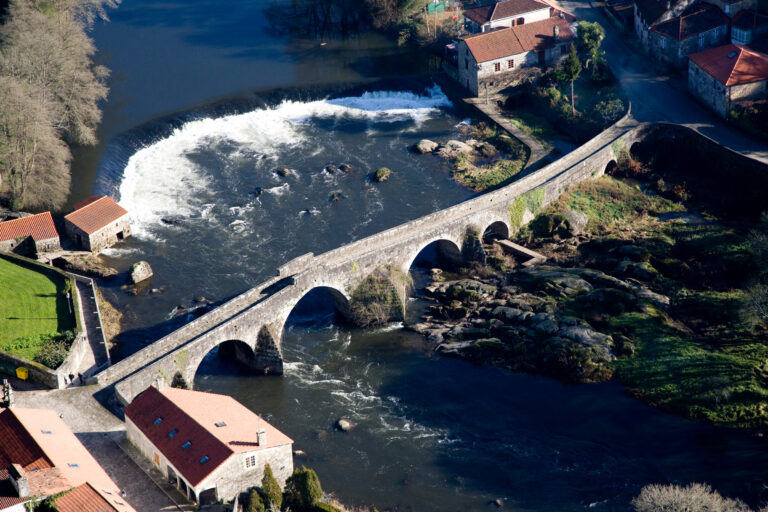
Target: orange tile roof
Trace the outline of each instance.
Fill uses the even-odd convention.
[[[119,511],[108,502],[92,487],[88,483],[84,483],[60,497],[56,501],[56,508],[58,512],[117,512]]]
[[[59,416],[55,410],[15,408],[4,409],[0,414],[0,425],[7,425],[17,434],[22,430],[24,435],[18,435],[11,438],[0,437],[0,446],[6,454],[20,451],[29,460],[29,454],[25,454],[23,450],[30,450],[33,456],[39,453],[49,462],[46,467],[36,470],[31,468],[24,473],[30,481],[30,489],[35,489],[35,494],[48,495],[88,483],[119,512],[136,512],[120,498],[120,491],[117,486]],[[82,509],[78,512],[96,512],[89,509]],[[23,448],[16,445],[20,442],[24,442]],[[12,463],[23,464],[11,459]],[[11,454],[12,459],[18,457]]]
[[[0,222],[0,241],[5,241],[30,236],[36,241],[46,240],[59,237],[50,212],[42,213],[4,222]]]
[[[507,18],[543,9],[551,6],[538,0],[505,0],[497,3],[470,9],[463,12],[464,16],[481,25],[488,22]]]
[[[84,205],[66,216],[64,218],[88,234],[92,234],[127,214],[128,212],[113,200],[106,196],[102,196],[97,199],[91,201],[92,198],[78,204],[86,203]]]
[[[717,27],[727,27],[731,20],[716,6],[705,3],[695,4],[687,9],[681,16],[654,25],[652,30],[667,37],[680,41],[687,39]]]
[[[79,210],[80,209],[94,202],[104,196],[98,196],[94,195],[87,198],[81,201],[80,201],[73,206],[73,211]]]
[[[235,453],[254,451],[294,443],[291,439],[231,397],[223,395],[165,387],[161,392],[150,386],[136,398],[125,410],[125,414],[137,427],[169,460],[192,486],[196,486]],[[264,428],[267,436],[267,445],[257,445],[257,432]],[[182,449],[182,445],[188,441],[192,444],[186,449]],[[178,431],[172,438],[167,434],[174,430]],[[163,420],[157,425],[153,424],[159,418]],[[206,462],[200,463],[207,456]]]
[[[52,464],[15,415],[8,409],[0,411],[0,470],[5,470],[13,464],[19,464],[24,470],[52,468]]]
[[[556,42],[552,33],[555,26],[559,27],[559,39],[557,43],[571,41],[574,35],[565,17],[554,16],[545,20],[468,36],[463,38],[473,56],[478,63],[485,62],[530,51],[539,51],[554,47]]]
[[[768,56],[740,45],[729,44],[689,55],[690,59],[703,70],[727,87],[735,85],[750,83],[768,79]]]

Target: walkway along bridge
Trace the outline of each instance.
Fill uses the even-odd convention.
[[[614,165],[621,151],[644,138],[651,125],[637,123],[629,112],[624,118],[582,146],[558,160],[504,187],[319,255],[305,254],[281,266],[277,276],[247,291],[96,375],[90,380],[102,387],[114,385],[116,397],[126,405],[159,376],[169,382],[178,373],[191,385],[198,367],[204,358],[212,349],[225,343],[231,355],[259,372],[282,374],[282,338],[285,323],[296,304],[312,289],[323,287],[330,289],[338,311],[348,311],[352,292],[364,279],[383,267],[391,267],[407,273],[419,253],[430,244],[438,241],[438,250],[448,257],[459,258],[469,230],[493,230],[506,238],[532,219],[539,210],[557,199],[572,184],[602,175],[610,165]]]

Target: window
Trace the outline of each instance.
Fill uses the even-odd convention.
[[[560,54],[563,55],[567,55],[569,51],[569,48],[565,45],[561,45],[560,48]]]
[[[467,59],[465,59],[465,69],[468,69],[469,67],[469,60]]]
[[[191,445],[192,444],[191,441],[188,440],[181,446],[182,450],[187,450]]]
[[[173,430],[169,432],[168,436],[169,438],[173,438],[178,432],[178,429],[173,429]]]
[[[156,426],[160,425],[161,422],[162,424],[163,418],[161,417],[159,417],[152,423]]]
[[[699,34],[698,39],[698,45],[699,49],[702,49],[704,45],[704,34]]]
[[[74,468],[78,468],[79,466],[79,464],[77,463],[68,463],[68,466]]]
[[[520,17],[515,20],[514,25],[522,25],[526,22],[525,21],[524,17]]]
[[[748,44],[749,42],[748,31],[742,30],[743,29],[738,29],[734,27],[732,30],[732,39],[733,43],[738,44]]]
[[[41,430],[42,433],[47,435],[51,435],[52,433],[52,431],[50,430]]]
[[[665,37],[661,37],[660,40],[660,47],[662,48],[666,48],[666,39]]]
[[[494,70],[495,72],[499,72],[501,68],[501,64],[498,62],[494,64]]]
[[[223,427],[227,426],[226,422],[222,421],[215,423],[216,428],[217,427]]]
[[[247,456],[245,459],[245,466],[246,468],[250,468],[255,467],[256,463],[256,460],[255,455],[251,455],[253,456]]]
[[[515,64],[514,59],[509,59],[508,62],[508,69],[511,69],[515,67]]]
[[[206,455],[200,459],[200,464],[204,464],[209,461],[209,457]]]

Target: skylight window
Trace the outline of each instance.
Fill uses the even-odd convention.
[[[152,423],[156,426],[160,425],[162,423],[163,419],[162,417],[159,417]]]
[[[68,463],[68,466],[74,468],[78,468],[79,466],[79,464],[77,463]]]
[[[206,455],[200,459],[200,464],[204,464],[209,461],[209,456]]]
[[[178,432],[178,429],[173,429],[173,430],[169,432],[168,436],[169,438],[173,438]]]
[[[735,57],[737,54],[737,52],[730,52],[727,56],[727,58],[731,59]]]
[[[191,445],[192,444],[191,441],[187,441],[181,446],[182,450],[184,450],[188,449]]]
[[[41,430],[42,433],[47,435],[51,435],[52,433],[52,431],[50,430]]]
[[[215,425],[217,427],[223,427],[227,426],[226,422],[222,421],[220,422],[216,422]]]

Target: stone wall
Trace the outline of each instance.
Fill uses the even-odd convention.
[[[652,57],[673,67],[683,69],[688,65],[688,55],[729,43],[728,26],[724,24],[708,31],[679,41],[655,31],[651,30],[648,34],[646,50]]]
[[[88,248],[91,252],[98,253],[104,249],[113,245],[119,242],[118,234],[122,233],[122,239],[126,238],[131,235],[130,220],[127,214],[122,217],[90,235],[88,239]]]
[[[688,90],[696,98],[724,118],[727,112],[728,107],[726,99],[726,87],[692,61],[689,61],[688,76]]]

